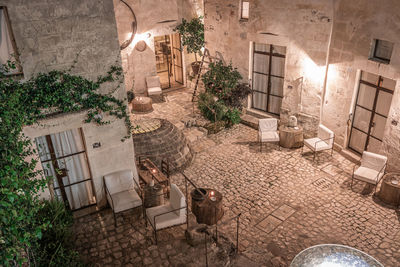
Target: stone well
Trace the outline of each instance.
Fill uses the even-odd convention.
[[[148,118],[134,121],[132,125],[136,128],[133,131],[133,140],[135,151],[137,161],[140,156],[148,157],[151,160],[160,168],[162,158],[169,161],[170,167],[170,171],[173,172],[185,168],[191,161],[193,156],[186,139],[183,133],[175,126],[167,120],[161,119]]]

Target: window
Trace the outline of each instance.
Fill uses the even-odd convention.
[[[6,6],[4,7],[0,7],[0,64],[6,64],[8,60],[16,62],[16,69],[12,69],[8,74],[13,75],[22,73],[22,69],[20,64],[14,37],[12,31]]]
[[[386,64],[389,64],[390,62],[394,44],[392,42],[376,39],[374,39],[372,45],[369,59],[375,61]]]
[[[254,43],[253,51],[253,64],[252,87],[253,91],[252,100],[252,106],[253,108],[277,115],[279,115],[283,97],[283,89],[284,79],[285,63],[286,47],[266,44],[260,44]]]
[[[240,19],[243,20],[248,20],[249,18],[249,2],[247,1],[241,1],[240,15]]]

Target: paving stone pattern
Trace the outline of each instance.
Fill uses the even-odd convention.
[[[244,125],[238,125],[211,136],[200,136],[191,143],[195,155],[190,166],[184,171],[198,186],[213,188],[222,193],[225,212],[223,221],[241,212],[239,255],[235,261],[228,263],[232,266],[288,266],[295,255],[305,248],[318,244],[329,243],[344,244],[361,250],[373,256],[386,266],[400,266],[400,236],[399,213],[392,207],[385,205],[372,195],[374,189],[360,182],[355,183],[354,192],[350,188],[351,173],[354,164],[337,153],[319,153],[314,163],[311,153],[305,149],[303,156],[300,149],[293,150],[287,149],[277,150],[275,145],[266,145],[261,153],[256,142],[257,131]],[[76,245],[86,261],[96,266],[204,266],[204,249],[197,247],[190,247],[184,239],[185,225],[160,231],[158,246],[153,244],[151,228],[146,226],[139,210],[130,211],[118,216],[119,227],[114,228],[111,209],[106,210],[77,219],[75,225]],[[154,105],[153,117],[174,117],[174,123],[180,124],[190,113],[184,108],[190,106],[187,102],[187,92],[175,92],[173,101]],[[235,241],[235,221],[231,221],[218,229],[226,236]],[[178,184],[184,192],[184,184],[182,176],[178,173],[171,177],[172,182]],[[186,113],[179,113],[182,109]]]

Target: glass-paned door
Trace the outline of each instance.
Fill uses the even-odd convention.
[[[349,148],[360,154],[364,151],[368,151],[378,153],[381,147],[383,137],[387,118],[394,90],[396,85],[396,81],[377,75],[362,71],[355,105],[351,131],[349,141]]]
[[[58,133],[39,137],[35,140],[44,172],[47,177],[52,177],[51,188],[54,192],[55,197],[67,203],[72,210],[75,210],[96,204],[96,198],[93,190],[92,177],[87,158],[85,145],[81,129],[74,129]]]
[[[172,56],[174,76],[175,82],[177,82],[181,84],[183,84],[183,75],[182,54],[182,50],[180,37],[179,33],[177,33],[171,35],[172,43],[172,51],[173,55]]]
[[[283,88],[284,78],[285,62],[286,48],[281,46],[254,43],[253,50],[253,62],[252,85],[253,92],[252,97],[252,107],[256,109],[279,115],[283,97]]]

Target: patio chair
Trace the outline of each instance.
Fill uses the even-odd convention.
[[[280,151],[279,140],[280,142],[278,131],[277,132],[278,126],[278,120],[275,118],[267,118],[265,119],[259,119],[259,125],[258,140],[260,143],[260,151],[262,151],[262,146],[264,142],[274,142],[278,144],[278,147]]]
[[[146,227],[148,223],[148,221],[153,229],[156,243],[157,245],[157,231],[167,228],[187,223],[187,207],[185,197],[176,184],[171,184],[170,198],[168,203],[164,205],[153,207],[146,209]]]
[[[116,214],[131,209],[139,207],[143,207],[143,203],[142,198],[143,194],[140,188],[138,179],[133,176],[132,170],[123,170],[111,173],[104,176],[104,181],[106,192],[108,202],[112,209],[114,217],[114,223],[117,227]]]
[[[153,97],[160,98],[162,101],[162,91],[161,87],[160,80],[159,76],[149,76],[151,77],[146,77],[147,92],[149,97]],[[158,100],[157,98],[156,100]]]
[[[325,126],[321,124],[320,124],[318,128],[318,132],[317,137],[306,139],[304,141],[304,145],[306,146],[313,151],[314,155],[313,156],[313,161],[315,161],[316,153],[320,151],[329,150],[331,150],[331,157],[333,154],[333,150],[334,140],[335,136],[333,132]],[[304,154],[303,153],[304,146],[302,148],[302,152],[300,153]]]
[[[352,179],[351,184],[351,190],[353,185],[353,180],[355,179],[371,184],[375,186],[374,194],[376,193],[376,189],[380,181],[385,173],[387,162],[387,157],[382,155],[377,154],[370,152],[364,151],[362,155],[361,162],[360,166],[356,170],[357,164],[353,169]]]

